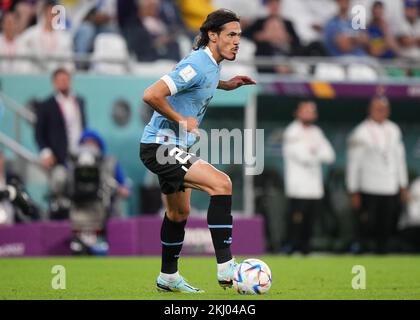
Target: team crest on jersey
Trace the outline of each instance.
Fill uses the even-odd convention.
[[[192,65],[187,65],[186,67],[182,69],[179,73],[180,77],[186,82],[188,82],[192,79],[197,75],[196,71],[190,66]]]

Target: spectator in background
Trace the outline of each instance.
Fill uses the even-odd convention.
[[[242,30],[244,30],[250,26],[257,19],[261,17],[265,10],[265,7],[262,0],[247,0],[245,7],[243,0],[212,0],[212,4],[217,8],[224,8],[232,11],[242,18],[240,22]]]
[[[74,40],[74,36],[84,21],[88,14],[94,10],[96,2],[96,0],[59,0],[59,4],[65,7],[66,29],[67,27],[72,34],[73,41]]]
[[[40,219],[40,209],[34,204],[25,191],[24,185],[20,176],[14,173],[6,167],[6,162],[2,150],[0,150],[0,225],[27,222]],[[13,200],[11,200],[9,191],[7,197],[2,196],[5,190],[10,190],[12,187],[14,193]]]
[[[284,17],[291,20],[293,22],[295,29],[299,35],[301,42],[305,47],[305,54],[314,56],[319,55],[326,55],[325,49],[323,46],[323,31],[326,24],[336,12],[337,10],[335,1],[331,0],[284,0],[283,7]]]
[[[356,254],[369,249],[369,241],[374,239],[374,252],[379,253],[386,253],[388,249],[388,241],[396,228],[401,202],[406,202],[407,194],[408,177],[405,156],[405,151],[401,131],[397,124],[389,120],[390,108],[388,100],[384,97],[374,97],[370,103],[368,117],[354,129],[349,138],[346,177],[347,189],[351,196],[351,202],[355,215],[356,224],[354,245],[352,249]]]
[[[390,28],[388,23],[385,19],[384,10],[384,3],[381,1],[375,1],[372,7],[372,17],[367,30],[369,37],[369,43],[368,48],[369,54],[377,58],[394,58],[398,55],[399,51],[399,47],[397,42],[393,34],[391,33]]]
[[[0,226],[2,225],[6,225],[13,224],[15,211],[12,204],[8,200],[0,198]],[[5,160],[3,154],[3,153],[0,149],[0,191],[4,190],[5,189],[7,184],[6,177],[6,173]]]
[[[124,31],[128,22],[132,20],[136,16],[137,10],[137,1],[135,0],[117,0],[117,19],[120,30]],[[126,34],[123,31],[124,35]]]
[[[92,147],[96,149],[96,153],[99,157],[108,162],[105,166],[105,169],[111,172],[110,176],[112,176],[117,184],[116,189],[116,195],[125,199],[130,195],[130,191],[128,181],[120,164],[116,158],[107,154],[106,145],[105,141],[99,133],[94,130],[87,129],[82,132],[79,142],[79,150],[81,146],[88,146]],[[114,214],[117,215],[122,215],[120,214]]]
[[[118,32],[117,15],[117,5],[116,0],[90,0],[89,2],[91,8],[78,28],[75,35],[74,42],[74,49],[76,53],[85,54],[92,52],[95,38],[99,34],[108,32],[113,33]]]
[[[67,197],[63,196],[60,190],[66,176],[67,166],[71,154],[77,153],[79,140],[81,134],[86,124],[83,99],[73,94],[71,87],[71,75],[66,69],[60,68],[53,73],[52,79],[55,92],[54,94],[41,103],[36,106],[37,121],[35,128],[35,135],[36,141],[40,150],[40,158],[42,166],[49,172],[49,191],[48,195],[49,203],[49,214],[51,219],[67,219],[69,215],[70,204]]]
[[[297,55],[301,53],[301,47],[299,38],[291,22],[282,18],[280,13],[281,7],[281,0],[266,0],[265,2],[268,12],[268,16],[256,20],[249,28],[244,31],[244,36],[250,38],[255,42],[257,47],[255,53],[256,57],[275,57],[282,56]],[[279,65],[274,67],[258,67],[258,72],[281,73],[289,73],[291,69],[286,65]]]
[[[407,58],[420,59],[420,29],[419,8],[420,2],[417,0],[404,0],[405,6],[404,14],[404,18],[400,25],[397,28],[396,34],[400,47],[401,45],[400,55]]]
[[[315,103],[310,101],[299,102],[295,115],[296,119],[286,129],[284,133],[283,144],[283,155],[285,163],[284,169],[286,196],[288,198],[289,206],[287,217],[287,234],[285,251],[290,254],[295,250],[299,250],[305,254],[311,252],[310,243],[314,221],[321,209],[321,201],[324,195],[322,172],[322,164],[330,164],[334,162],[335,158],[335,153],[331,145],[324,135],[321,129],[314,124],[317,119],[317,111]]]
[[[49,0],[45,4],[42,9],[42,19],[38,23],[38,24],[26,30],[18,39],[22,44],[22,53],[25,55],[33,55],[37,64],[33,66],[34,71],[43,70],[51,71],[55,69],[59,66],[63,66],[70,70],[74,69],[74,64],[70,61],[63,63],[56,59],[71,59],[73,48],[70,34],[65,30],[55,30],[53,23],[54,21],[53,8],[56,3],[57,2]]]
[[[128,43],[131,30],[133,23],[137,18],[138,12],[137,0],[117,0],[117,9],[118,25],[121,32],[127,43]]]
[[[180,11],[178,6],[175,0],[161,0],[159,16],[167,26],[168,29],[172,31],[171,33],[175,35],[179,33],[186,33],[186,29],[182,19]],[[127,39],[130,32],[131,32],[130,25],[132,21],[138,17],[138,0],[118,0],[118,22],[123,36]]]
[[[19,35],[24,32],[28,28],[36,24],[37,20],[37,10],[39,1],[35,0],[17,0],[14,10],[17,14],[18,18],[18,27],[17,31]]]
[[[196,35],[199,31],[200,28],[203,21],[205,21],[208,14],[215,10],[212,0],[178,0],[177,3],[180,9],[181,14],[185,25],[188,30],[192,35]]]
[[[176,32],[180,32],[184,33],[186,32],[186,28],[184,22],[183,22],[180,10],[176,0],[161,0],[161,17],[170,30],[174,30]]]
[[[138,0],[138,16],[134,19],[132,21],[129,27],[130,32],[128,34],[128,47],[136,56],[138,61],[153,61],[159,59],[180,60],[180,52],[178,43],[176,41],[176,35],[173,34],[160,16],[161,8],[161,4],[160,0]]]
[[[86,122],[84,108],[84,100],[80,97],[74,95],[71,86],[71,75],[66,69],[60,68],[54,72],[52,78],[55,93],[37,106],[37,121],[35,129],[37,143],[40,150],[41,161],[44,168],[50,169],[56,164],[65,165],[70,154],[77,151],[79,139],[82,132],[85,127]]]
[[[73,254],[106,254],[108,247],[106,237],[106,224],[108,219],[112,216],[122,216],[122,208],[118,207],[119,198],[127,198],[130,193],[126,178],[118,161],[113,157],[106,153],[106,145],[104,140],[97,131],[87,129],[83,132],[80,138],[78,151],[74,156],[67,169],[67,184],[70,188],[63,188],[62,192],[64,196],[68,196],[72,201],[70,212],[70,221],[73,234],[73,238],[70,245]],[[73,190],[68,194],[65,192],[69,190]]]
[[[7,12],[12,11],[16,13],[16,33],[20,34],[26,29],[30,26],[36,23],[36,4],[40,1],[34,0],[10,0],[1,2],[0,12],[1,14],[1,10],[6,13]]]
[[[0,55],[5,56],[0,62],[0,73],[15,73],[22,69],[21,66],[22,61],[16,59],[21,51],[21,47],[17,40],[17,22],[16,13],[12,12],[6,12],[3,16],[1,20],[1,29],[2,33],[0,35]]]
[[[325,27],[324,32],[325,44],[328,54],[332,56],[344,56],[348,55],[357,56],[366,56],[366,49],[369,39],[366,32],[362,30],[355,30],[352,26],[352,21],[349,15],[350,4],[350,0],[336,0],[339,8],[338,14],[329,21]]]

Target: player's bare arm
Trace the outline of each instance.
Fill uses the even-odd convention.
[[[151,86],[145,90],[143,97],[143,101],[152,107],[156,111],[167,118],[173,121],[182,125],[186,131],[193,132],[198,134],[198,122],[196,118],[190,117],[185,117],[180,114],[174,110],[166,98],[171,95],[170,90],[167,85],[163,80],[159,80]]]
[[[236,89],[244,85],[255,85],[256,81],[251,78],[247,76],[235,76],[235,77],[227,81],[220,80],[217,88],[220,89],[228,91]]]

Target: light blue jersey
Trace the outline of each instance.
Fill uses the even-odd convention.
[[[169,87],[171,94],[167,99],[175,111],[186,117],[195,117],[200,125],[202,119],[218,85],[220,77],[220,67],[212,56],[210,49],[206,48],[193,51],[186,57],[178,63],[174,70],[161,78]],[[145,128],[141,141],[143,143],[173,144],[185,147],[190,147],[196,142],[197,138],[193,133],[184,131],[180,132],[179,125],[163,116],[155,111],[150,121]]]

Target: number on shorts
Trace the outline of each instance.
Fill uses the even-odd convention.
[[[172,158],[173,155],[177,161],[182,164],[186,164],[189,159],[191,159],[192,156],[186,152],[176,147],[174,147],[174,148],[170,150],[169,154]],[[186,155],[183,159],[182,156],[185,152]]]

